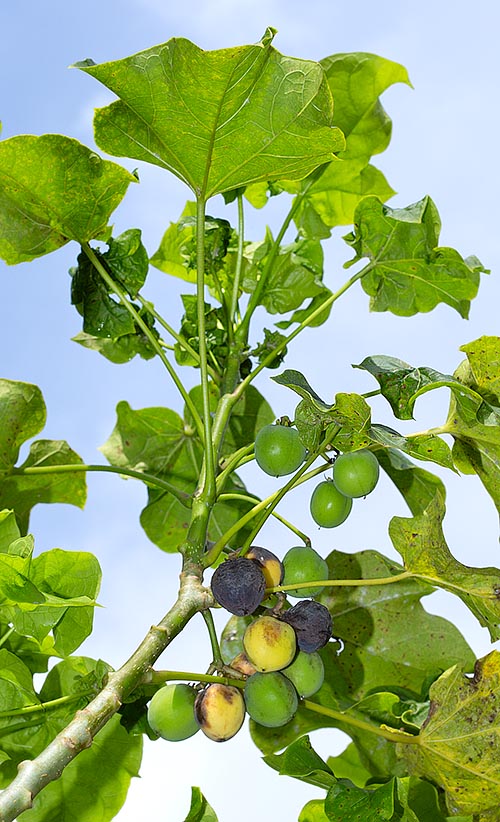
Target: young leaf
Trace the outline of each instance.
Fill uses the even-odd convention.
[[[141,239],[141,230],[134,228],[126,231],[115,238],[111,237],[108,241],[108,250],[102,256],[114,277],[125,289],[132,298],[136,297],[139,290],[143,286],[147,276],[149,266],[148,255]]]
[[[445,789],[450,814],[469,814],[493,820],[497,814],[500,798],[500,768],[498,760],[498,741],[500,710],[500,655],[498,651],[494,651],[476,662],[473,678],[465,676],[459,665],[447,670],[430,688],[431,706],[428,719],[420,732],[420,744],[403,751],[411,773],[431,780]]]
[[[90,61],[75,64],[112,90],[120,99],[95,113],[95,132],[97,144],[109,154],[131,157],[158,165],[174,173],[203,199],[261,180],[282,179],[301,179],[319,165],[332,159],[333,153],[343,148],[344,142],[340,130],[332,126],[333,106],[331,95],[321,67],[316,63],[283,56],[271,46],[274,30],[268,29],[260,44],[207,52],[185,39],[177,38],[121,60],[97,65]]]
[[[285,775],[297,778],[305,782],[328,790],[336,780],[330,768],[312,747],[308,736],[304,736],[293,743],[280,755],[273,754],[263,757],[264,761],[281,775]]]
[[[22,473],[25,469],[36,468],[48,468],[59,465],[82,465],[82,460],[65,441],[38,440],[31,445],[28,457],[22,465],[0,480],[0,506],[14,509],[19,527],[23,533],[27,533],[31,509],[38,503],[68,503],[83,509],[86,501],[86,480],[84,472],[46,473],[34,474]]]
[[[142,737],[129,735],[121,725],[118,717],[114,716],[102,729],[95,738],[91,747],[81,752],[64,770],[60,778],[48,784],[42,792],[38,794],[34,801],[33,808],[22,813],[22,822],[52,822],[56,819],[71,819],[78,808],[78,822],[110,822],[123,805],[132,777],[138,776],[142,755]]]
[[[189,812],[184,822],[218,822],[218,818],[212,808],[199,788],[195,787],[191,787],[191,803]]]
[[[109,288],[86,255],[82,252],[77,259],[77,267],[70,269],[71,280],[71,302],[83,318],[83,332],[98,337],[115,339],[135,333],[134,319],[124,305],[113,295],[109,294]]]
[[[369,307],[373,311],[389,311],[400,316],[411,316],[419,312],[428,312],[442,302],[452,307],[464,318],[468,317],[470,302],[477,294],[480,273],[486,271],[476,257],[464,259],[453,249],[438,246],[441,223],[433,201],[428,197],[403,209],[390,209],[373,196],[362,199],[355,212],[355,230],[344,238],[357,254],[349,266],[366,256],[370,261],[362,278],[362,287],[371,298]]]
[[[54,251],[71,240],[83,243],[102,236],[105,232],[111,214],[123,198],[130,182],[137,182],[136,178],[125,169],[110,161],[101,159],[96,153],[70,137],[54,134],[40,136],[20,135],[0,142],[0,257],[10,264],[24,262]]]
[[[457,561],[452,555],[446,543],[441,526],[445,511],[444,503],[438,495],[424,512],[412,518],[393,517],[389,527],[389,533],[394,546],[404,559],[405,567],[421,579],[456,594],[467,606],[483,626],[488,628],[492,641],[500,638],[500,570],[496,568],[478,568],[467,566]]]

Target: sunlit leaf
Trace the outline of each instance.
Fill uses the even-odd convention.
[[[37,434],[43,429],[46,419],[46,408],[40,389],[32,384],[1,379],[0,384],[0,467],[7,472],[14,465],[18,457],[20,447],[24,442]],[[2,507],[10,507],[4,505],[2,501]]]
[[[191,787],[191,803],[189,812],[184,822],[218,822],[218,818],[214,811],[199,788],[195,787]]]
[[[467,318],[471,301],[477,294],[480,273],[486,271],[476,257],[464,259],[456,250],[438,246],[440,226],[438,211],[429,196],[403,209],[392,209],[383,205],[377,197],[370,196],[363,199],[357,207],[354,219],[355,231],[345,237],[346,241],[356,252],[351,264],[365,257],[370,260],[362,280],[362,287],[371,298],[369,307],[373,311],[389,311],[400,316],[410,316],[420,312],[428,312],[441,303],[446,303],[457,311],[462,317]]]
[[[102,236],[105,232],[110,216],[125,195],[128,185],[136,179],[130,172],[114,163],[104,159],[72,138],[55,134],[47,134],[42,136],[20,135],[0,142],[0,257],[10,264],[28,261],[57,249],[72,240],[82,243]]]
[[[440,497],[436,497],[424,512],[412,518],[395,517],[390,521],[389,532],[394,546],[404,559],[405,567],[420,578],[430,583],[456,594],[472,612],[483,626],[488,628],[492,641],[500,638],[500,570],[494,567],[478,568],[464,565],[453,557],[445,541],[442,526],[445,511],[444,504]]]
[[[121,60],[97,65],[90,60],[75,64],[111,89],[121,99],[96,112],[95,131],[97,144],[109,154],[131,157],[153,163],[174,173],[204,199],[259,180],[278,179],[301,179],[319,165],[332,159],[332,153],[344,148],[342,133],[332,125],[333,106],[330,91],[321,67],[316,63],[283,56],[272,47],[273,31],[269,28],[260,44],[207,52],[185,39],[177,38]]]

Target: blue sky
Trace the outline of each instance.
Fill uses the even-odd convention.
[[[441,244],[455,247],[465,256],[474,252],[493,273],[484,279],[468,323],[443,306],[428,315],[408,319],[368,314],[367,297],[359,290],[351,294],[329,327],[303,335],[304,343],[292,350],[287,365],[305,372],[320,395],[331,398],[337,390],[367,391],[373,385],[350,365],[373,353],[393,354],[416,365],[430,365],[444,372],[454,370],[461,358],[459,346],[483,334],[499,334],[498,165],[499,104],[498,13],[496,2],[397,2],[361,0],[354,4],[327,2],[192,1],[188,4],[143,0],[88,0],[84,5],[50,0],[43,4],[21,0],[1,7],[2,57],[0,64],[0,113],[4,138],[20,133],[61,132],[92,146],[92,110],[112,98],[91,78],[67,66],[88,56],[98,62],[120,58],[175,36],[187,37],[208,50],[257,41],[269,24],[278,29],[274,45],[284,53],[313,60],[345,51],[370,51],[405,64],[415,89],[400,85],[387,91],[382,102],[395,123],[390,150],[375,160],[398,193],[390,205],[403,206],[430,193],[439,208],[443,224]],[[15,267],[0,266],[3,306],[1,327],[2,377],[38,383],[48,404],[47,437],[66,439],[89,462],[100,461],[96,449],[114,428],[116,402],[126,398],[134,408],[165,404],[180,409],[180,403],[157,363],[134,362],[127,366],[115,366],[69,341],[80,330],[79,317],[69,304],[69,269],[78,251],[69,245],[49,257]],[[148,543],[137,521],[145,493],[136,484],[94,475],[89,479],[89,502],[84,513],[66,506],[38,506],[30,523],[40,551],[56,546],[94,551],[103,565],[104,580],[95,634],[82,651],[119,665],[153,622],[161,617],[174,595],[179,564]],[[319,791],[279,778],[264,765],[244,732],[229,743],[217,747],[199,735],[175,747],[160,742],[148,747],[143,779],[134,782],[129,801],[116,819],[127,822],[151,815],[175,821],[186,814],[191,783],[200,785],[224,822],[234,819],[234,803],[238,801],[238,822],[263,818],[295,819],[303,803]],[[455,555],[467,564],[498,565],[498,519],[475,478],[450,477],[446,534]],[[177,218],[189,194],[176,179],[157,169],[140,167],[141,184],[133,187],[115,216],[116,232],[140,224],[148,250],[153,253],[167,224]],[[394,556],[386,532],[390,515],[407,513],[393,490],[386,484],[378,494],[366,500],[361,514],[334,533],[318,533],[316,547],[324,555],[334,547],[349,551],[372,547]],[[204,669],[209,651],[200,618],[162,660],[165,667]],[[440,593],[427,600],[426,606],[454,620],[480,655],[490,649],[487,635],[454,598]],[[148,285],[155,300],[172,320],[180,315],[179,286],[155,270]],[[404,430],[420,430],[443,421],[449,398],[444,394],[420,399],[415,423]],[[327,254],[326,282],[342,283],[341,265],[350,255],[337,234]],[[293,398],[264,378],[259,385],[279,415],[293,412]],[[344,744],[340,735],[323,732],[316,737],[322,755],[340,751]],[[272,526],[266,532],[267,546],[283,552],[290,546],[288,536]],[[257,240],[265,217],[256,213],[248,217],[249,230]],[[384,404],[374,402],[374,418],[391,425]],[[214,200],[209,211],[222,211],[222,201]],[[297,495],[287,504],[290,513],[297,508]]]

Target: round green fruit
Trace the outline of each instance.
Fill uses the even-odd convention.
[[[291,680],[298,694],[302,698],[306,698],[316,693],[322,686],[324,679],[324,665],[320,656],[317,652],[309,653],[299,651],[292,663],[286,668],[282,670],[282,674]]]
[[[336,527],[344,522],[348,517],[352,507],[352,499],[341,493],[333,482],[329,480],[325,480],[316,487],[312,494],[310,502],[310,510],[313,520],[321,527],[329,528]]]
[[[200,692],[196,698],[194,709],[196,720],[204,734],[212,740],[218,742],[226,741],[234,736],[240,729],[243,723],[245,714],[245,705],[241,690],[235,687],[214,683]]]
[[[282,585],[286,585],[324,580],[328,579],[329,573],[327,563],[313,548],[305,546],[298,546],[290,549],[283,558],[284,576]],[[302,588],[286,591],[287,595],[298,598],[305,598],[312,597],[321,592],[323,587],[319,587]]]
[[[357,451],[345,453],[336,458],[333,469],[333,480],[338,490],[347,497],[354,498],[364,497],[373,491],[378,481],[379,475],[379,463],[374,453],[367,449],[362,449]]]
[[[289,625],[271,616],[263,616],[250,623],[244,634],[243,643],[246,654],[258,672],[268,672],[277,671],[289,665],[293,659],[296,651],[296,639],[294,629]]]
[[[258,432],[255,442],[255,458],[260,468],[269,475],[277,477],[287,475],[297,470],[304,461],[306,454],[306,450],[300,440],[297,430],[288,426],[270,424],[265,426]]]
[[[280,727],[292,719],[298,707],[298,699],[296,690],[290,680],[277,671],[269,673],[256,673],[247,680],[245,687],[245,702],[248,714],[255,722],[266,727]]]
[[[163,738],[170,741],[178,741],[186,739],[194,735],[199,729],[194,713],[194,705],[197,693],[188,684],[174,683],[169,683],[158,690],[153,696],[148,707],[148,721],[153,731]]]

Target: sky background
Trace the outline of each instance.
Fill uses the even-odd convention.
[[[187,37],[206,50],[256,42],[269,24],[279,30],[273,45],[285,54],[314,60],[339,52],[368,51],[405,64],[415,89],[396,85],[383,96],[383,104],[395,123],[389,151],[374,160],[398,193],[389,204],[402,207],[430,193],[444,222],[440,245],[454,246],[465,256],[475,253],[493,273],[484,278],[467,323],[445,306],[411,319],[368,313],[368,300],[359,286],[349,292],[327,326],[304,334],[287,359],[287,367],[302,370],[318,393],[328,400],[338,391],[366,392],[376,386],[370,377],[350,367],[372,353],[394,355],[410,363],[452,372],[463,357],[458,348],[484,334],[499,334],[498,149],[499,116],[498,9],[494,0],[471,3],[428,0],[413,3],[360,0],[354,5],[335,2],[192,0],[189,4],[156,0],[87,1],[84,5],[56,1],[3,3],[1,7],[0,115],[4,138],[23,133],[63,132],[92,147],[92,111],[113,98],[92,78],[67,66],[88,56],[99,62],[121,58],[177,36]],[[135,408],[159,405],[183,408],[158,362],[137,361],[119,367],[70,341],[81,328],[79,316],[69,304],[69,269],[79,251],[72,243],[50,256],[14,268],[0,264],[2,311],[0,334],[2,377],[36,383],[42,388],[49,411],[44,437],[66,440],[89,463],[103,460],[96,448],[106,440],[115,424],[115,404],[124,398]],[[162,553],[146,539],[137,519],[146,497],[139,483],[94,474],[89,477],[89,499],[84,513],[69,506],[37,506],[30,521],[38,552],[54,547],[91,551],[99,557],[104,575],[94,634],[80,651],[118,666],[131,653],[152,623],[159,620],[175,596],[179,559]],[[297,818],[303,803],[321,792],[267,769],[245,730],[227,744],[215,745],[201,735],[176,745],[159,742],[146,746],[142,780],[134,780],[127,803],[115,819],[125,822],[151,817],[181,822],[188,810],[191,783],[200,786],[223,822]],[[469,565],[498,565],[498,517],[477,478],[446,476],[449,509],[444,529],[454,556]],[[116,234],[137,224],[152,255],[169,221],[176,220],[190,194],[177,179],[156,168],[139,165],[141,184],[132,187],[114,217]],[[313,532],[315,548],[325,556],[334,548],[350,551],[373,547],[397,559],[386,532],[391,515],[407,515],[406,505],[383,477],[377,490],[339,530]],[[204,670],[211,656],[201,617],[195,620],[161,659],[162,668]],[[479,657],[490,650],[489,638],[459,601],[441,592],[425,600],[427,609],[448,617],[461,629]],[[181,284],[153,269],[145,291],[172,325],[179,320]],[[414,424],[396,423],[401,432],[424,429],[444,421],[449,397],[444,390],[419,399]],[[342,264],[351,256],[338,231],[328,245],[324,280],[332,289],[345,281]],[[294,395],[270,382],[266,374],[258,384],[278,416],[294,413]],[[280,509],[311,534],[313,528],[307,509],[308,492],[298,491]],[[314,744],[323,756],[340,752],[346,744],[341,732],[315,733]],[[281,527],[269,525],[265,545],[281,555],[294,543]],[[249,211],[247,217],[248,237],[258,240],[274,210]],[[242,474],[250,487],[270,492],[277,486],[249,467]],[[373,420],[392,425],[387,403],[374,400]],[[210,202],[209,213],[226,217],[221,197]],[[119,161],[132,170],[136,161]],[[190,386],[196,375],[185,372]]]

